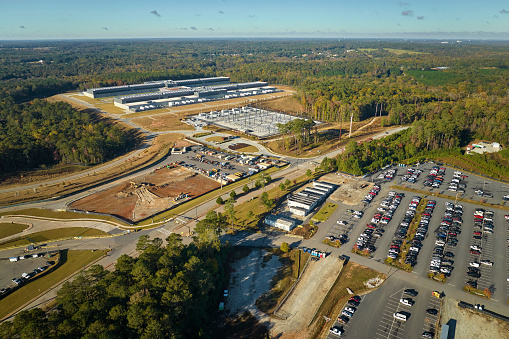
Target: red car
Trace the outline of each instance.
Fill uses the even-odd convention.
[[[357,302],[358,302],[362,301],[361,300],[360,296],[354,295],[356,296],[353,296],[349,299]]]
[[[477,250],[470,250],[469,253],[479,255],[481,254],[481,252]]]

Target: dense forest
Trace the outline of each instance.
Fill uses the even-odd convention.
[[[199,239],[189,245],[183,245],[179,235],[173,234],[168,237],[166,246],[162,246],[162,240],[157,238],[151,240],[146,236],[141,236],[136,248],[141,253],[137,259],[124,255],[119,258],[112,272],[104,270],[102,266],[96,265],[72,281],[66,283],[58,293],[59,307],[47,313],[37,308],[19,313],[12,322],[4,322],[0,327],[0,338],[178,338],[211,337],[207,334],[209,321],[217,312],[221,288],[224,283],[224,264],[226,259],[227,249],[221,248],[217,236],[211,235],[214,241],[203,241]]]
[[[76,110],[68,104],[63,102],[49,103],[42,100],[36,99],[30,102],[17,104],[12,101],[1,103],[0,108],[0,169],[3,173],[29,169],[58,164],[97,164],[125,152],[135,144],[136,140],[124,130],[116,126],[102,122],[96,117],[90,113]]]

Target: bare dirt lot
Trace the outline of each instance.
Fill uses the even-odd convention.
[[[86,211],[91,211],[115,215],[131,221],[136,221],[141,220],[161,211],[168,209],[176,205],[177,203],[186,201],[188,199],[182,199],[174,202],[174,198],[183,194],[187,194],[188,198],[193,198],[219,187],[219,183],[215,181],[181,167],[174,168],[163,168],[147,175],[138,177],[131,182],[127,182],[104,191],[91,195],[72,203],[70,207],[74,209]]]
[[[315,313],[330,289],[336,280],[343,267],[343,261],[333,255],[318,261],[310,261],[308,266],[304,272],[292,293],[277,313],[279,315],[287,317],[286,320],[273,319],[274,326],[271,330],[272,333],[291,335],[292,332],[297,332],[305,328],[312,319]]]
[[[500,339],[508,337],[509,323],[503,321],[495,318],[486,316],[471,310],[462,309],[458,307],[458,300],[450,298],[446,298],[443,309],[441,320],[441,324],[449,324],[454,332],[454,338],[481,338]],[[440,337],[440,333],[438,332],[436,337]]]
[[[324,179],[322,180],[340,185],[333,193],[330,197],[331,200],[337,202],[341,202],[346,205],[353,206],[359,204],[362,200],[368,193],[373,186],[373,184],[368,182],[352,179],[334,174],[330,174],[322,178]],[[367,185],[363,188],[360,188],[364,185]],[[336,181],[331,180],[335,179]]]

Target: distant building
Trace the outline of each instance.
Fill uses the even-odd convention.
[[[496,142],[490,143],[482,141],[481,142],[475,143],[469,144],[471,145],[466,146],[466,154],[470,154],[475,153],[479,154],[490,153],[494,153],[498,152],[502,150],[502,146],[498,143]]]

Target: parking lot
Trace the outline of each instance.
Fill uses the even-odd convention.
[[[462,201],[462,198],[477,200],[486,199],[495,203],[501,201],[503,196],[509,194],[509,186],[469,175],[461,180],[466,186],[464,195],[447,190],[448,186],[458,171],[446,167],[442,174],[444,180],[438,191],[451,197],[447,199],[426,195],[404,192],[405,196],[401,199],[400,206],[393,212],[392,220],[385,225],[383,236],[376,238],[376,242],[365,244],[376,246],[375,251],[370,254],[371,259],[382,262],[386,257],[400,222],[404,217],[413,196],[425,197],[436,202],[433,212],[429,220],[428,231],[422,242],[418,257],[411,274],[426,278],[430,270],[430,264],[436,253],[441,252],[442,262],[437,268],[447,268],[450,273],[445,274],[447,279],[446,284],[461,291],[468,281],[475,281],[477,288],[483,292],[486,288],[490,291],[492,300],[501,302],[504,306],[509,298],[509,224],[503,215],[509,215],[509,212],[495,208],[487,208]],[[345,225],[337,225],[336,220],[352,221],[350,214],[344,213],[332,221],[331,234],[347,234],[351,240],[342,247],[350,251],[356,244],[355,240],[365,233],[366,225],[371,222],[381,203],[393,189],[388,186],[396,181],[400,184],[401,178],[408,170],[404,167],[398,167],[392,179],[375,179],[383,171],[365,179],[372,180],[380,185],[381,189],[378,195],[362,209],[364,213],[361,218]],[[422,185],[434,164],[419,165],[422,172],[413,184],[403,181],[405,186],[412,187],[429,192],[429,188]],[[473,215],[478,208],[488,212],[488,218],[477,226]],[[486,192],[493,194],[494,198],[480,197],[474,191],[481,187]],[[438,232],[446,236],[443,246],[437,245]],[[467,275],[469,271],[479,271],[479,278]],[[406,325],[396,325],[398,332],[405,332]],[[472,246],[480,249],[480,254],[470,253]],[[357,322],[353,319],[347,326],[351,327]],[[442,284],[434,282],[439,290]],[[448,222],[448,227],[444,229],[444,221]],[[389,331],[393,332],[397,329],[393,326]],[[435,250],[441,246],[444,250]],[[461,213],[455,211],[461,208]]]
[[[404,167],[392,166],[366,177],[365,180],[381,184],[388,183],[393,184],[396,179],[396,185],[405,185],[406,187],[428,191],[432,190],[435,191],[438,189],[440,193],[456,198],[456,197],[469,199],[477,201],[483,200],[492,203],[498,203],[503,200],[504,196],[509,194],[509,184],[503,184],[487,179],[466,173],[462,173],[461,170],[449,168],[442,164],[429,162],[427,163]],[[438,187],[426,186],[424,185],[434,166],[441,168],[445,168],[445,173],[441,174],[442,182]],[[422,171],[418,177],[412,182],[402,179],[407,175],[408,169]],[[455,175],[460,176],[460,180],[457,184],[457,189],[454,191],[448,190],[450,185],[453,181]],[[387,174],[391,170],[396,170],[393,176],[389,175],[389,178],[380,178],[381,174]],[[460,185],[465,185],[465,188],[461,188]],[[464,194],[460,191],[464,189]]]
[[[432,296],[432,290],[400,281],[394,280],[383,285],[377,290],[361,297],[360,301],[354,313],[346,324],[332,318],[329,327],[338,326],[345,332],[340,338],[389,338],[393,339],[408,338],[420,338],[424,332],[435,332],[440,310],[441,299]],[[398,312],[407,315],[407,321],[397,320],[393,315]],[[417,292],[415,296],[405,293],[405,290],[413,290]],[[339,337],[329,332],[327,339],[333,339]],[[410,306],[402,303],[400,299],[408,299]],[[347,304],[342,310],[351,306]]]
[[[39,255],[35,259],[32,253],[20,255],[26,259],[19,260],[15,262],[11,262],[8,258],[0,261],[0,270],[3,274],[0,277],[0,289],[17,286],[12,280],[13,279],[21,278],[24,273],[29,274],[38,268],[38,267],[47,266],[48,259],[43,255],[47,253],[32,252]]]

